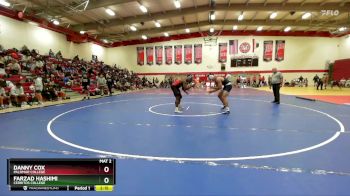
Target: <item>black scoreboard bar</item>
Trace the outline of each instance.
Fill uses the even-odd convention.
[[[7,173],[7,183],[12,191],[112,191],[115,184],[115,159],[107,158],[99,158],[97,159],[8,159],[7,164],[8,168]]]

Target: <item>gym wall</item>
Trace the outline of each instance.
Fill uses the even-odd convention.
[[[16,20],[0,15],[0,44],[5,48],[16,48],[20,49],[24,44],[30,49],[38,49],[40,54],[48,54],[50,48],[55,53],[60,50],[65,58],[72,58],[78,54],[80,58],[91,60],[92,53],[93,54],[97,55],[99,59],[106,59],[106,48],[90,43],[76,44],[72,42],[68,42],[65,35],[46,29],[24,22]]]
[[[235,39],[247,41],[248,43],[252,43],[252,39],[255,39],[259,43],[259,47],[256,53],[259,57],[259,67],[230,67],[230,59],[229,55],[226,64],[226,71],[235,72],[254,71],[259,72],[270,71],[274,66],[281,70],[286,70],[294,73],[285,73],[285,78],[288,80],[298,77],[301,75],[310,79],[316,74],[321,75],[324,73],[316,71],[327,70],[327,62],[332,62],[339,58],[339,44],[340,38],[310,37],[283,37],[261,36],[233,36],[223,36],[218,38],[218,43],[227,43],[231,40]],[[140,45],[120,47],[108,49],[108,57],[106,62],[117,62],[121,65],[129,65],[130,69],[138,73],[157,74],[161,73],[192,72],[221,72],[221,63],[218,62],[218,46],[211,47],[205,46],[203,38],[195,38],[193,39],[180,40],[165,42],[155,43]],[[151,66],[146,64],[142,66],[137,65],[137,55],[136,48],[139,46],[165,46],[184,45],[187,44],[203,44],[203,55],[202,64],[197,65],[193,63],[189,65],[183,63],[179,65],[173,63],[172,65],[154,65]],[[273,60],[269,62],[263,62],[263,41],[269,40],[285,40],[285,60],[280,62]],[[306,70],[303,72],[295,73],[292,71],[298,71],[300,70]],[[344,54],[344,56],[348,56],[350,59],[350,54]],[[263,73],[263,75],[267,75],[270,73]]]

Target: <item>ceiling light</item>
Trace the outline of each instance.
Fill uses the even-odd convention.
[[[260,25],[257,29],[257,31],[262,31],[263,27],[261,26]]]
[[[0,0],[0,5],[2,5],[6,7],[9,7],[11,4],[8,2],[4,0]]]
[[[145,40],[147,40],[147,36],[146,35],[142,35],[142,39]]]
[[[284,31],[285,32],[287,32],[291,30],[291,26],[290,28],[289,26],[285,28]]]
[[[270,16],[270,19],[272,19],[276,18],[277,14],[277,12],[273,12]]]
[[[130,26],[130,29],[133,31],[137,31],[137,28],[134,26]]]
[[[210,14],[210,20],[212,20],[212,21],[216,19],[215,13],[214,12]]]
[[[105,12],[111,16],[115,16],[115,12],[112,10],[108,8],[108,9],[105,10]]]
[[[337,30],[341,32],[342,32],[346,30],[348,28],[344,27],[341,27]]]
[[[80,31],[80,34],[85,34],[85,31],[81,30],[83,31]]]
[[[243,20],[244,16],[243,17],[243,13],[239,15],[238,20],[239,21]]]
[[[181,4],[179,0],[174,0],[174,4],[177,9],[181,7]]]
[[[162,25],[158,22],[155,22],[155,26],[158,28],[162,27],[160,26]]]
[[[169,37],[169,33],[165,32],[164,35],[165,37]]]
[[[140,9],[143,13],[147,13],[148,12],[147,8],[143,5],[140,5],[139,9],[140,7]]]
[[[190,29],[186,28],[188,29],[185,29],[186,33],[190,33]]]
[[[210,28],[209,32],[210,30],[210,33],[212,33],[216,30],[214,28]]]
[[[308,11],[306,14],[305,12],[302,16],[302,19],[306,19],[310,17],[311,15],[310,11],[309,13]]]
[[[238,25],[234,25],[233,28],[233,30],[237,30],[238,27],[236,26]]]
[[[53,20],[53,24],[55,25],[59,25],[61,23],[57,20]]]

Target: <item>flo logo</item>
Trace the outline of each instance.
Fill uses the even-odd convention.
[[[340,14],[339,10],[321,10],[321,15],[324,16],[338,16]]]
[[[243,53],[248,53],[250,50],[250,44],[247,42],[243,42],[239,47],[240,52]]]

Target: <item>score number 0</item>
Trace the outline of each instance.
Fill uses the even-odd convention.
[[[105,166],[103,170],[105,173],[108,173],[109,171],[110,170],[108,166]],[[109,178],[107,177],[104,178],[104,183],[107,184],[109,183]]]

